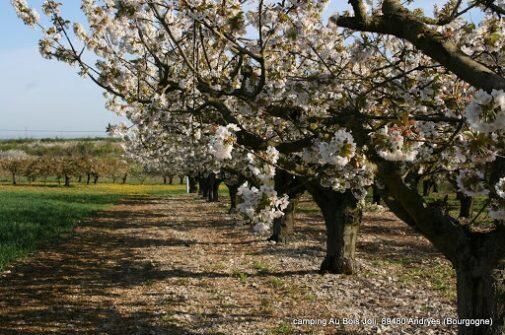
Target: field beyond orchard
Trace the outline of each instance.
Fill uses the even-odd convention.
[[[185,185],[129,185],[109,184],[85,185],[77,183],[69,188],[51,184],[16,185],[0,184],[0,271],[9,263],[24,256],[40,247],[53,243],[72,234],[73,228],[83,220],[88,219],[100,211],[106,210],[121,200],[125,198],[175,194],[185,192]]]

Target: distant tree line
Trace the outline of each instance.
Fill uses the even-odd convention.
[[[104,140],[96,141],[14,142],[8,142],[0,143],[0,173],[11,180],[12,184],[16,185],[19,181],[20,177],[24,177],[28,183],[39,181],[46,182],[52,179],[65,186],[70,186],[72,182],[95,184],[106,178],[114,183],[126,183],[130,177],[143,184],[148,177],[162,177],[165,184],[172,183],[174,176],[173,171],[167,172],[145,167],[138,163],[124,157],[124,151],[119,142]]]

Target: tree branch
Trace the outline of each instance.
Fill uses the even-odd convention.
[[[426,24],[418,17],[402,6],[398,0],[384,0],[382,9],[383,15],[378,15],[370,18],[364,22],[359,16],[349,17],[332,17],[331,20],[341,27],[348,28],[354,30],[393,35],[399,38],[407,40],[422,52],[436,61],[463,80],[478,88],[483,89],[489,92],[494,89],[500,90],[505,90],[505,78],[500,76],[484,65],[474,60],[459,50],[456,45],[446,39],[446,38]]]

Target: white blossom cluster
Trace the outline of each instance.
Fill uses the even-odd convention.
[[[478,90],[475,94],[473,99],[466,109],[465,114],[471,128],[477,131],[487,133],[505,129],[505,92],[501,90],[494,90],[489,94],[483,90]]]
[[[368,163],[365,155],[357,151],[357,146],[351,133],[346,129],[338,129],[333,135],[329,142],[318,140],[309,148],[304,150],[301,156],[305,163],[318,166],[324,166],[327,168],[319,173],[319,178],[322,186],[331,188],[336,191],[341,192],[351,189],[356,196],[360,199],[365,192],[365,188],[373,183],[373,174]]]
[[[242,202],[237,206],[238,210],[254,223],[253,230],[258,233],[262,233],[270,230],[273,220],[284,215],[283,210],[289,205],[289,198],[287,195],[279,196],[273,186],[273,179],[275,175],[276,169],[275,165],[277,164],[279,157],[279,153],[274,147],[270,146],[265,151],[251,152],[247,153],[247,168],[253,177],[257,179],[261,184],[258,188],[250,185],[246,182],[239,188],[239,192]]]
[[[495,220],[500,220],[505,221],[505,177],[499,179],[495,186],[496,195],[498,196],[498,199],[493,199],[489,208],[488,213],[491,218]]]
[[[500,178],[498,182],[497,182],[495,186],[496,194],[501,198],[505,200],[505,177],[501,178]]]
[[[418,153],[418,150],[421,145],[419,142],[410,140],[403,135],[399,128],[386,126],[374,135],[378,139],[377,144],[377,153],[383,158],[390,161],[403,161],[410,162],[414,161]]]
[[[22,150],[18,150],[12,149],[13,150],[1,151],[0,152],[0,158],[4,160],[13,160],[24,159],[28,157],[29,156],[26,152]]]
[[[457,185],[460,191],[469,196],[484,196],[489,194],[489,189],[487,185],[485,180],[484,175],[481,171],[471,170],[462,170],[457,177]]]
[[[242,200],[242,202],[237,205],[238,210],[247,216],[254,224],[253,230],[258,233],[263,233],[269,231],[271,224],[275,218],[281,217],[284,215],[283,210],[289,205],[289,200],[287,194],[279,198],[276,191],[269,185],[263,185],[259,188],[251,187],[247,182],[239,188],[238,193]]]
[[[209,144],[209,148],[210,154],[214,156],[218,160],[222,161],[224,160],[231,159],[232,157],[233,146],[236,141],[236,137],[234,132],[241,130],[236,124],[230,124],[226,126],[219,126],[216,131],[215,135],[211,137],[211,140]]]
[[[356,151],[356,145],[353,138],[351,133],[344,129],[339,129],[341,130],[336,131],[333,137],[330,142],[319,142],[317,146],[318,156],[318,162],[323,165],[327,164],[340,167],[346,166],[355,155]]]
[[[265,184],[272,180],[275,175],[275,166],[279,158],[279,152],[273,147],[269,146],[265,152],[253,153],[251,152],[247,154],[248,163],[248,167],[254,176],[258,178],[261,182]]]
[[[33,26],[38,23],[38,22],[40,18],[39,14],[33,9],[29,6],[26,0],[11,0],[11,2],[18,16],[26,25]]]

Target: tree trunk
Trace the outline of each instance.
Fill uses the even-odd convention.
[[[199,189],[198,193],[205,199],[206,199],[205,186],[204,182],[205,178],[201,176],[197,178],[199,187]]]
[[[180,185],[184,184],[184,176],[179,176],[179,184],[182,184]]]
[[[432,184],[431,180],[428,179],[423,181],[423,196],[427,197],[428,196],[429,196],[431,190]]]
[[[172,185],[173,183],[173,176],[169,176],[168,179],[169,184]]]
[[[231,213],[236,211],[237,197],[239,185],[237,184],[228,183],[226,185],[229,191],[230,203],[230,208],[228,213]]]
[[[472,216],[473,210],[473,198],[464,194],[465,193],[457,192],[457,199],[459,200],[460,204],[460,210],[459,217],[469,218]]]
[[[69,187],[70,185],[70,177],[68,175],[64,175],[64,185],[65,187]]]
[[[482,325],[478,327],[474,325],[459,325],[459,335],[501,335],[505,334],[505,261],[502,261],[496,268],[486,271],[479,271],[475,268],[471,268],[470,262],[462,260],[463,265],[456,269],[457,281],[458,309],[458,319],[492,319],[492,325]]]
[[[393,167],[393,163],[381,161],[379,165],[379,173],[389,192],[387,199],[388,206],[398,217],[417,230],[431,241],[437,249],[443,253],[452,263],[456,271],[458,299],[458,316],[459,320],[470,319],[492,319],[492,325],[482,325],[478,327],[472,325],[459,327],[459,335],[505,335],[505,242],[505,228],[498,224],[495,229],[487,232],[479,231],[472,231],[446,214],[437,206],[426,206],[423,198],[417,193],[417,189],[411,189],[403,182],[402,177]],[[503,168],[498,172],[503,176]]]
[[[199,189],[199,193],[202,197],[203,199],[207,200],[208,198],[208,190],[209,192],[208,183],[208,178],[204,177],[199,177],[201,178],[198,178]]]
[[[380,204],[381,200],[380,191],[378,187],[377,187],[375,183],[374,183],[372,187],[372,203],[376,204]]]
[[[16,175],[15,173],[12,173],[12,181],[13,185],[16,185],[17,184]]]
[[[97,175],[95,175],[93,181],[94,184],[98,184],[97,183],[99,179],[99,176]]]
[[[82,181],[82,177],[80,174],[78,177],[78,182],[81,183]]]
[[[268,240],[277,242],[286,243],[291,239],[294,232],[295,210],[298,203],[299,199],[305,190],[305,188],[300,186],[300,181],[292,175],[284,171],[278,171],[274,178],[274,186],[278,196],[282,196],[283,194],[287,194],[289,198],[289,202],[288,205],[284,211],[284,216],[274,219],[273,224],[273,229],[272,234]]]
[[[91,174],[87,174],[86,184],[89,185],[91,180]]]
[[[214,183],[212,193],[213,191],[213,201],[215,202],[219,202],[219,187],[222,181],[221,179],[216,178]]]
[[[320,271],[324,273],[349,274],[354,273],[356,269],[355,260],[355,250],[358,233],[362,215],[361,209],[357,208],[357,201],[350,191],[341,193],[328,189],[318,187],[315,191],[311,192],[315,201],[321,209],[325,222],[327,234],[326,257],[322,263]]]
[[[219,195],[218,193],[220,181],[217,177],[215,173],[211,172],[207,180],[208,180],[208,186],[207,184],[208,190],[208,201],[211,202],[218,202],[219,200]]]
[[[126,173],[125,173],[122,179],[122,184],[126,184],[128,174]]]
[[[189,182],[189,192],[192,193],[197,193],[198,191],[198,186],[194,177],[190,176],[188,176]]]
[[[213,185],[215,177],[213,173],[212,173],[206,178],[207,196],[207,201],[212,202],[213,200]]]
[[[163,176],[163,184],[166,185],[167,183],[167,177],[165,176]]]
[[[299,201],[299,196],[294,198],[290,198],[289,203],[284,212],[284,216],[274,219],[273,226],[273,233],[269,240],[274,241],[278,243],[286,243],[290,241],[293,235],[294,231],[295,213],[296,207]]]
[[[460,325],[459,332],[463,335],[505,335],[505,228],[503,221],[496,220],[496,228],[492,231],[484,234],[480,233],[472,233],[466,241],[463,252],[459,251],[457,260],[454,265],[456,270],[457,280],[458,306],[458,319],[492,319],[492,324],[478,327]],[[505,158],[499,157],[493,164],[489,180],[492,184],[505,175]],[[470,252],[464,252],[466,248],[470,248]]]

